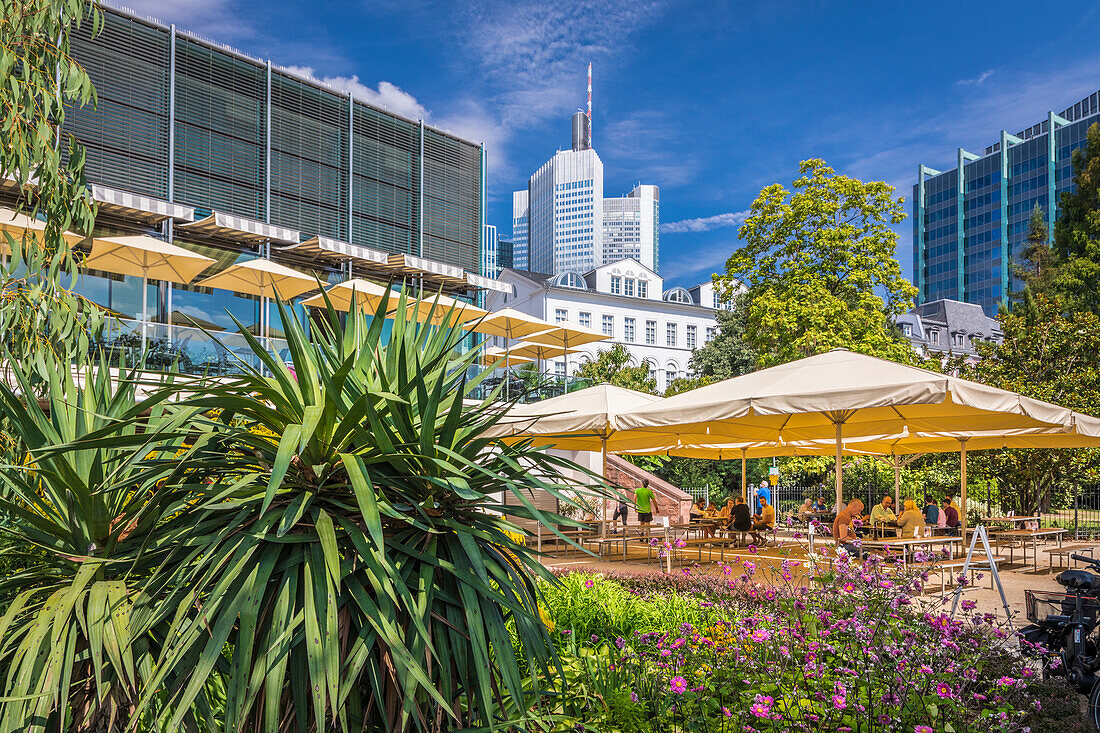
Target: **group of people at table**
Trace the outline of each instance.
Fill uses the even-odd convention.
[[[920,510],[914,500],[908,498],[904,503],[904,509],[900,515],[894,513],[894,498],[887,495],[871,510],[870,515],[863,515],[864,506],[861,500],[855,499],[849,502],[837,515],[832,528],[832,533],[837,545],[846,549],[849,553],[859,555],[861,550],[853,543],[858,536],[880,532],[884,534],[889,532],[901,538],[918,538],[931,535],[933,528],[943,529],[947,534],[958,535],[960,523],[959,509],[951,496],[944,497],[939,507],[931,496],[926,496],[924,510]]]
[[[691,508],[691,520],[698,524],[706,537],[713,537],[718,530],[729,530],[749,533],[754,543],[763,544],[766,538],[766,533],[775,529],[776,523],[775,509],[771,502],[770,488],[766,480],[755,491],[755,513],[741,496],[730,496],[725,505],[720,508],[701,498]]]

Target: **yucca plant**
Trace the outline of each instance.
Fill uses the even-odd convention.
[[[35,731],[121,731],[134,722],[144,682],[159,654],[160,641],[181,601],[181,588],[151,585],[150,578],[187,530],[186,524],[172,521],[186,511],[188,477],[183,456],[206,440],[190,426],[193,408],[165,406],[168,390],[140,399],[134,372],[124,371],[114,378],[104,362],[75,374],[64,369],[53,371],[43,405],[33,395],[29,376],[8,360],[6,370],[16,385],[0,382],[0,413],[12,442],[6,453],[19,459],[0,466],[0,517],[0,552],[24,568],[0,580],[0,733]],[[195,706],[206,704],[198,695]]]
[[[307,330],[282,310],[291,370],[242,329],[261,365],[228,382],[204,385],[186,404],[215,416],[222,439],[197,461],[211,482],[179,552],[188,558],[184,577],[171,562],[164,569],[192,589],[199,611],[178,618],[150,689],[163,692],[177,711],[168,728],[179,724],[211,675],[223,676],[226,689],[225,731],[444,731],[470,726],[503,729],[503,699],[524,700],[523,675],[514,655],[508,625],[514,625],[529,670],[546,674],[556,661],[539,613],[536,577],[549,577],[526,547],[514,540],[513,517],[568,523],[564,518],[543,516],[529,503],[532,490],[545,490],[568,502],[562,472],[578,467],[523,443],[509,446],[480,436],[499,416],[499,404],[465,400],[480,378],[466,379],[474,354],[458,354],[465,333],[457,328],[408,323],[399,315],[388,329],[382,325],[393,304],[383,302],[376,313],[350,312],[342,325],[334,309]],[[394,312],[406,313],[404,295]]]

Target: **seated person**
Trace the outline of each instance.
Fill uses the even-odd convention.
[[[870,519],[872,526],[877,527],[896,526],[897,518],[893,510],[893,497],[887,495],[883,497],[881,502],[872,508]]]
[[[828,508],[823,496],[819,496],[813,506],[813,510],[816,512],[825,512]]]
[[[757,544],[764,544],[767,539],[760,533],[765,533],[770,530],[774,530],[776,522],[775,511],[774,507],[770,504],[767,497],[758,497],[762,508],[760,514],[754,515],[752,525],[751,534],[753,541]]]
[[[699,522],[706,516],[706,499],[699,498],[692,506],[690,510],[690,518],[692,522]]]
[[[942,525],[947,528],[949,534],[953,536],[957,536],[959,532],[960,521],[958,511],[952,506],[950,497],[945,497],[942,503],[941,513],[944,517],[944,521]]]
[[[863,504],[859,499],[854,499],[838,513],[833,525],[833,535],[837,547],[845,549],[848,553],[857,557],[862,557],[862,549],[855,544],[858,540],[853,528],[853,520],[862,516]]]
[[[733,530],[744,532],[751,531],[753,526],[752,517],[750,510],[743,498],[738,497],[731,511],[731,521],[730,526]]]
[[[924,515],[917,507],[916,502],[912,500],[906,500],[904,503],[904,510],[901,515],[897,518],[897,523],[899,536],[903,538],[913,538],[923,536],[926,525]]]
[[[808,497],[799,509],[798,514],[798,519],[804,522],[808,522],[812,518],[814,510],[812,500]]]

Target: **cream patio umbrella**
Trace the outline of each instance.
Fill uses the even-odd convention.
[[[303,301],[303,305],[314,308],[326,308],[325,294],[334,308],[341,311],[350,311],[354,302],[357,306],[369,312],[376,311],[383,298],[388,297],[390,303],[396,303],[400,294],[374,282],[363,279],[355,278],[338,283],[327,289],[324,293],[320,293]]]
[[[842,454],[844,438],[916,434],[990,433],[1017,430],[1071,429],[1072,412],[1061,407],[955,377],[839,349],[713,384],[669,398],[659,404],[640,408],[618,417],[618,429],[709,436],[709,444],[740,444],[758,442],[792,443],[833,439],[836,453],[837,504],[842,500]]]
[[[479,360],[482,365],[491,366],[501,362],[503,366],[513,366],[533,362],[534,358],[511,355],[504,349],[496,347],[491,347],[484,350]]]
[[[142,280],[142,352],[146,349],[148,324],[147,281],[151,279],[187,284],[213,264],[215,260],[176,245],[144,235],[126,236],[97,238],[92,241],[91,254],[84,260],[84,265],[89,268],[122,275],[140,276]]]
[[[528,438],[535,437],[547,439],[557,448],[565,450],[594,450],[592,442],[597,440],[601,454],[601,472],[605,479],[607,475],[608,438],[613,431],[616,417],[626,411],[660,402],[661,397],[607,384],[602,384],[538,402],[512,406],[497,424],[484,433],[486,437],[511,438]]]
[[[549,330],[529,336],[528,341],[534,343],[550,345],[559,347],[565,364],[565,375],[567,381],[569,373],[568,353],[577,353],[568,350],[582,345],[606,340],[612,337],[588,328],[567,322],[559,322]]]
[[[408,298],[406,310],[408,320],[422,323],[455,325],[485,316],[488,311],[475,305],[439,293],[435,295],[418,299]]]
[[[46,223],[23,213],[4,207],[0,207],[0,256],[7,256],[12,253],[5,234],[9,234],[17,241],[25,237],[40,243],[44,241]],[[64,240],[70,247],[83,241],[86,237],[70,231],[65,231],[61,233]]]
[[[218,273],[201,281],[197,284],[203,287],[222,289],[259,296],[261,300],[261,326],[264,340],[268,340],[267,300],[274,298],[291,299],[318,287],[318,280],[314,277],[264,258],[257,258],[232,265]]]
[[[492,312],[482,318],[467,323],[465,327],[470,331],[504,339],[504,350],[506,359],[510,353],[513,340],[544,332],[553,328],[553,324],[511,308],[507,308]],[[506,396],[507,398],[510,386],[510,378],[506,383]],[[526,359],[518,363],[528,363],[534,359]],[[513,364],[507,363],[506,368]]]

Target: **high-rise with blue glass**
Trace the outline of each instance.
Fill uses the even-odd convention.
[[[1014,135],[1002,130],[999,140],[978,155],[959,148],[956,153],[956,167],[944,173],[921,164],[913,194],[914,254],[914,283],[918,289],[917,304],[946,298],[980,304],[989,315],[994,315],[1012,288],[1012,263],[1027,237],[1029,220],[1036,205],[1041,208],[1051,231],[1056,216],[1058,195],[1073,186],[1072,151],[1084,145],[1088,126],[1100,120],[1100,92],[1096,92],[1060,113],[1048,112],[1046,119]]]

